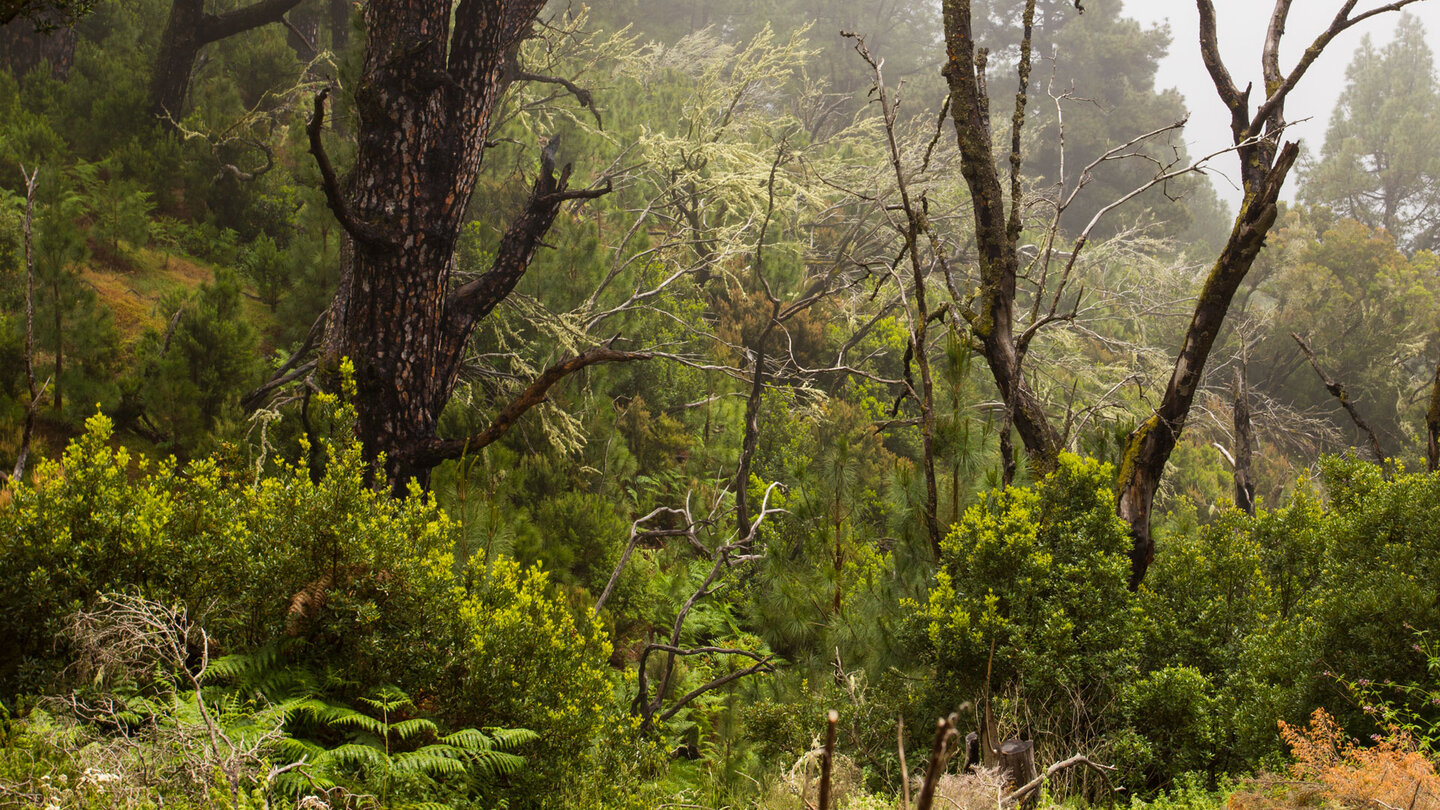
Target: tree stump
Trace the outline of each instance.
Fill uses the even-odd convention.
[[[1034,761],[1033,742],[1028,740],[1011,739],[1002,743],[999,749],[999,763],[1000,769],[1007,783],[1007,790],[1012,792],[1033,780],[1037,776]],[[1020,807],[1033,808],[1038,801],[1039,790],[1028,793],[1020,802]]]
[[[966,737],[966,755],[964,765],[964,770],[968,772],[979,766],[982,762],[980,743],[980,736],[978,732],[970,732]]]

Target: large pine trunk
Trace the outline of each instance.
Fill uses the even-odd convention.
[[[413,479],[424,487],[437,458],[436,424],[452,393],[473,325],[514,289],[563,201],[578,195],[565,192],[567,173],[556,179],[551,172],[553,153],[547,149],[532,196],[503,237],[492,268],[477,280],[451,290],[455,249],[480,166],[495,107],[507,85],[508,66],[543,4],[543,0],[466,0],[456,7],[451,37],[451,2],[379,0],[366,5],[367,42],[361,77],[355,91],[358,120],[356,163],[342,190],[322,157],[331,203],[349,235],[322,349],[322,366],[333,370],[344,357],[353,363],[358,415],[357,433],[372,461],[384,453],[384,472],[397,495],[404,493]],[[311,145],[320,157],[318,104]]]
[[[187,94],[190,77],[200,50],[203,46],[200,35],[204,15],[203,0],[177,0],[173,3],[158,49],[149,92],[149,113],[163,120],[179,121],[183,114],[183,103]]]

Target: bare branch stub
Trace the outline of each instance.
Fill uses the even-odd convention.
[[[947,748],[950,738],[956,734],[948,719],[942,717],[937,720],[936,730],[932,744],[931,755],[926,775],[916,802],[916,810],[931,810],[934,801],[936,786],[944,772],[947,759]]]
[[[830,710],[827,715],[827,727],[821,765],[822,769],[818,800],[818,810],[830,810],[831,794],[831,784],[837,727],[839,716],[835,710]]]

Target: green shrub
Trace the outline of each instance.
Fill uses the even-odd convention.
[[[1139,658],[1140,614],[1127,586],[1130,540],[1126,525],[1115,515],[1111,467],[1065,454],[1057,470],[1032,487],[1015,487],[989,493],[966,513],[942,544],[942,566],[923,612],[927,652],[936,665],[936,689],[946,694],[952,707],[985,693],[987,671],[991,693],[1013,693],[1028,712],[1034,734],[1045,733],[1049,744],[1073,751],[1121,686],[1135,677]]]
[[[611,645],[593,612],[577,617],[543,572],[502,557],[475,556],[465,568],[454,561],[457,526],[425,495],[396,500],[366,485],[360,447],[352,441],[331,448],[325,474],[313,481],[308,470],[282,464],[272,473],[209,458],[179,467],[112,448],[110,420],[96,415],[60,460],[37,463],[33,483],[11,488],[11,502],[0,510],[0,636],[15,640],[0,656],[0,697],[12,705],[18,695],[50,693],[61,687],[71,651],[55,642],[65,616],[110,592],[126,592],[190,606],[207,628],[216,653],[250,653],[284,639],[285,664],[325,675],[328,695],[352,701],[390,683],[412,696],[420,712],[450,727],[532,728],[541,738],[525,755],[534,759],[508,785],[512,806],[535,806],[556,782],[575,778],[595,761],[587,752],[610,744],[596,733],[604,726],[629,723],[616,706],[614,676],[605,665]]]

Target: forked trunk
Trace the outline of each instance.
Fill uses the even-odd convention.
[[[174,0],[166,26],[162,34],[149,89],[149,111],[171,130],[182,118],[191,75],[201,51],[206,45],[264,25],[281,21],[286,14],[303,0],[264,0],[221,14],[205,13],[205,0]]]
[[[343,356],[352,362],[357,393],[357,432],[372,462],[384,453],[384,472],[395,494],[403,496],[412,480],[427,486],[430,469],[447,455],[434,430],[453,389],[473,326],[512,291],[564,201],[600,193],[567,191],[568,167],[556,178],[553,173],[554,141],[542,153],[541,171],[526,207],[515,217],[497,249],[492,269],[477,279],[451,291],[455,248],[476,181],[495,105],[507,86],[507,60],[530,30],[544,0],[464,0],[452,11],[450,0],[373,0],[364,8],[369,38],[355,95],[358,120],[356,164],[343,190],[330,166],[321,140],[324,94],[318,99],[310,129],[311,147],[320,163],[328,201],[348,233],[339,281],[322,346],[322,366],[334,371]]]

